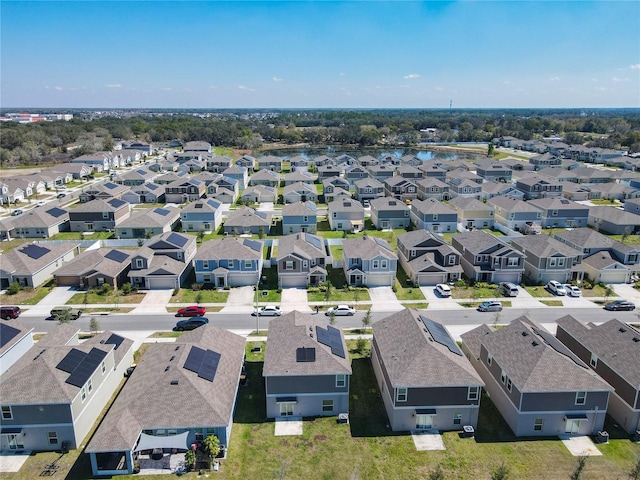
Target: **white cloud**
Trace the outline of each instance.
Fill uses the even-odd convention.
[[[59,86],[55,86],[54,89],[58,91],[62,91],[63,89],[63,88]]]
[[[171,91],[174,89],[171,87],[164,87],[160,89],[163,91]]]
[[[407,79],[412,79],[419,78],[420,76],[420,75],[416,73],[412,73],[407,75],[406,75],[402,78]]]
[[[215,85],[212,85],[208,88],[212,89],[216,89],[219,88]]]
[[[511,85],[511,82],[508,80],[506,80],[502,82],[504,85]]]
[[[630,65],[630,69],[635,70],[640,70],[640,64],[633,64],[635,65]]]
[[[275,77],[276,76],[272,77],[272,80],[275,82],[283,82],[284,80],[283,78]]]
[[[340,72],[339,75],[340,76],[345,76],[346,74],[344,72]]]
[[[252,92],[255,92],[256,90],[252,88],[250,88],[244,85],[239,85],[238,88],[239,89]]]
[[[555,82],[560,81],[560,77],[558,76],[554,76],[549,79],[549,81]]]
[[[437,86],[436,85],[435,90],[439,92],[443,91],[443,88],[439,86]]]
[[[122,84],[108,84],[104,86],[106,86],[106,88],[121,88],[122,86]]]
[[[628,82],[629,80],[630,79],[626,78],[613,77],[612,80],[614,82]]]

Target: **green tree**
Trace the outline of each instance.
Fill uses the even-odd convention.
[[[195,299],[196,304],[199,305],[202,303],[203,297],[203,293],[200,291],[199,291],[196,296]]]
[[[70,318],[69,311],[65,309],[56,315],[55,319],[57,320],[58,324],[65,324],[70,323],[71,319]]]
[[[91,317],[89,327],[91,332],[95,334],[96,333],[100,330],[100,324],[98,320],[95,317]]]
[[[211,468],[214,460],[220,452],[220,442],[217,436],[213,435],[210,435],[205,438],[203,443],[205,452],[207,454],[209,461],[209,468]]]
[[[185,465],[187,468],[187,470],[191,470],[194,468],[196,460],[196,456],[194,451],[190,449],[185,452]]]
[[[204,229],[200,229],[197,235],[197,241],[198,243],[202,243],[203,240],[205,235],[205,231]]]
[[[491,480],[507,480],[509,477],[509,472],[510,474],[509,468],[503,462],[497,469],[493,470],[491,476]]]
[[[5,292],[9,295],[14,295],[18,293],[21,289],[21,287],[19,283],[15,281],[9,285],[9,286]]]
[[[325,285],[324,298],[325,302],[328,303],[330,298],[333,293],[333,287],[331,281],[327,281]]]
[[[330,325],[334,326],[336,322],[336,318],[335,311],[332,310],[329,315]]]
[[[493,156],[494,152],[494,148],[495,148],[493,143],[491,141],[489,144],[488,142],[487,155],[488,156]]]
[[[362,319],[362,325],[365,329],[370,327],[372,318],[371,307],[369,307]]]

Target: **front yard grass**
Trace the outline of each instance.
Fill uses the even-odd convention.
[[[70,305],[101,304],[139,304],[145,296],[145,293],[134,293],[127,295],[120,294],[116,295],[113,291],[106,295],[99,295],[98,293],[91,291],[84,292],[79,292],[73,295],[66,303]]]
[[[547,290],[544,286],[525,286],[524,289],[534,297],[555,297],[555,295]]]
[[[226,303],[230,291],[220,290],[196,290],[181,288],[177,294],[171,297],[171,303],[187,303],[191,304],[202,303]],[[195,300],[200,296],[199,302]]]
[[[563,302],[560,300],[540,300],[540,303],[550,307],[561,307],[563,306]]]
[[[495,298],[502,297],[496,285],[483,283],[479,283],[472,287],[470,286],[455,286],[451,288],[452,292],[452,297],[456,299],[472,299]]]
[[[2,299],[0,302],[4,305],[35,305],[50,293],[55,286],[54,280],[49,280],[48,282],[35,288],[29,287],[24,287],[17,293],[13,295],[4,294],[0,298]]]
[[[397,268],[397,272],[395,284],[395,293],[398,300],[426,300],[420,288],[415,286],[411,283],[402,267],[398,264]]]
[[[114,234],[111,232],[102,232],[94,231],[93,233],[87,232],[62,232],[57,234],[49,238],[52,240],[97,240],[114,238]]]

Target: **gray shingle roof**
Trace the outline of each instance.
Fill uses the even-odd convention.
[[[593,229],[584,227],[570,230],[562,230],[555,234],[554,237],[584,248],[594,249],[601,248],[611,248],[621,252],[626,252],[633,250],[640,249],[640,245],[629,245],[621,243]]]
[[[77,248],[79,244],[75,242],[69,241],[61,244],[42,246],[35,243],[28,244],[12,250],[4,254],[0,257],[0,269],[9,273],[31,275],[45,268],[60,258],[64,255]],[[48,250],[45,254],[36,258],[27,254],[32,246],[36,246],[39,250],[44,249]]]
[[[18,342],[27,336],[32,334],[34,327],[27,326],[19,321],[14,319],[10,321],[0,319],[0,324],[3,324],[9,326],[18,330],[18,332],[0,348],[0,356],[2,355],[11,348]]]
[[[310,216],[317,215],[317,205],[313,202],[301,202],[301,201],[284,205],[282,209],[282,216]]]
[[[230,237],[226,237],[222,239],[216,239],[203,242],[197,251],[194,260],[202,260],[225,259],[231,258],[240,260],[251,259],[259,259],[262,255],[262,249],[263,243],[262,241]]]
[[[119,224],[117,228],[119,229],[126,228],[156,228],[171,225],[179,220],[180,214],[180,209],[172,206],[165,206],[160,209],[156,208],[144,209],[133,209],[130,216]],[[158,210],[165,211],[169,212],[165,215],[158,213]]]
[[[130,266],[132,256],[136,254],[138,250],[131,250],[117,249],[115,250],[127,256],[122,260],[118,258],[119,261],[104,257],[115,249],[111,248],[100,248],[98,249],[84,251],[70,261],[64,264],[54,272],[54,276],[72,276],[87,275],[94,272],[99,273],[103,273],[108,276],[114,277]]]
[[[307,233],[296,233],[281,237],[278,241],[278,259],[281,259],[291,254],[296,254],[304,258],[313,259],[326,256],[324,245],[324,238]]]
[[[352,372],[344,335],[341,331],[342,345],[346,354],[344,359],[331,352],[331,348],[318,342],[316,332],[316,327],[327,328],[327,323],[296,310],[271,320],[269,326],[265,358],[263,369],[263,376],[314,375],[351,374]],[[296,362],[296,350],[300,347],[315,348],[316,353],[315,362]]]
[[[412,210],[414,209],[425,214],[432,214],[436,213],[441,214],[450,214],[457,215],[457,211],[445,204],[433,198],[428,198],[424,200],[416,200],[412,202]]]
[[[272,214],[270,213],[260,212],[248,207],[244,207],[230,212],[226,221],[225,222],[225,227],[248,226],[270,226]]]
[[[511,239],[511,243],[516,246],[519,246],[524,251],[530,252],[539,258],[547,258],[558,254],[569,257],[574,257],[582,254],[582,252],[547,235],[528,235]]]
[[[352,258],[370,259],[379,256],[383,256],[390,259],[397,259],[397,257],[387,242],[382,239],[365,235],[365,236],[353,238],[347,238],[343,240],[343,255],[345,259]]]
[[[465,356],[453,353],[445,346],[432,340],[419,317],[419,312],[413,309],[405,309],[387,317],[373,324],[373,336],[391,383],[395,386],[413,387],[485,385],[484,383]]]
[[[476,231],[464,232],[456,234],[452,237],[454,240],[467,250],[475,254],[484,254],[503,255],[507,253],[515,252],[522,257],[522,254],[513,249],[514,248],[505,243],[497,237],[489,233],[477,229]]]
[[[109,411],[87,447],[87,451],[128,450],[133,447],[142,429],[226,426],[232,416],[244,353],[245,338],[208,324],[182,336],[174,343],[164,343],[151,344]],[[211,350],[220,354],[220,359],[213,382],[200,378],[198,374],[182,368],[193,346],[206,350]],[[171,381],[177,381],[177,385],[172,385]]]

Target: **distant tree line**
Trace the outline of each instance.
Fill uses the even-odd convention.
[[[76,147],[68,154],[75,156],[112,148],[116,139],[125,140],[136,139],[155,143],[176,140],[182,141],[203,140],[215,146],[226,146],[255,151],[265,143],[350,145],[371,146],[379,144],[405,146],[416,145],[421,139],[421,130],[436,128],[438,132],[437,140],[444,142],[487,142],[499,136],[513,136],[525,140],[553,136],[564,136],[566,143],[609,148],[621,148],[640,153],[640,112],[636,110],[598,110],[589,114],[575,110],[400,110],[274,110],[268,115],[251,115],[226,111],[200,115],[177,113],[159,115],[152,113],[130,117],[104,116],[96,119],[77,117],[71,121],[41,122],[31,124],[3,123],[0,127],[0,161],[2,165],[35,164],[50,160],[52,155],[66,153],[70,145]]]

